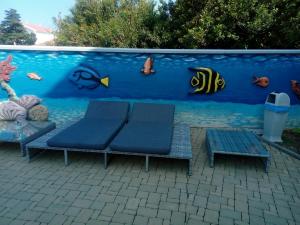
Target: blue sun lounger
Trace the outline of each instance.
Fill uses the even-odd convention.
[[[51,150],[60,150],[65,152],[65,164],[68,165],[68,157],[67,155],[68,151],[93,152],[103,153],[111,141],[127,121],[129,107],[129,103],[123,102],[95,101],[91,101],[84,117],[78,121],[69,125],[64,126],[63,128],[57,129],[38,139],[26,145],[29,161],[33,155],[29,153],[36,149]],[[106,166],[106,158],[105,161],[105,168]]]
[[[185,125],[179,125],[174,127],[174,118],[175,106],[166,104],[140,103],[136,103],[133,107],[132,113],[128,122],[114,139],[110,145],[110,149],[109,154],[136,155],[146,157],[146,171],[148,171],[149,157],[187,159],[189,162],[189,169],[188,173],[191,174],[191,165],[192,153],[190,141],[190,128]]]

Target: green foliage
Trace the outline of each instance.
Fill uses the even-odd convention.
[[[174,32],[178,34],[173,42],[185,48],[300,48],[300,0],[213,0],[193,1],[177,0],[171,11],[173,11],[171,23],[180,24]]]
[[[155,5],[152,0],[77,0],[75,6],[71,11],[71,15],[64,18],[56,18],[55,21],[58,29],[56,35],[56,44],[61,45],[99,46],[108,47],[153,47],[157,46],[160,40],[159,36],[155,35],[154,28],[158,16],[156,11],[154,9]]]
[[[36,39],[36,38],[35,34],[27,32],[21,22],[20,17],[20,16],[15,9],[5,10],[6,15],[5,19],[1,22],[0,27],[0,44],[8,44],[13,45],[11,44],[27,45],[31,45],[35,43]]]
[[[71,15],[64,18],[56,18],[57,32],[56,44],[62,45],[117,47],[162,48],[300,48],[300,0],[186,0],[168,1],[160,0],[160,4],[156,6],[154,0],[77,0],[75,6],[71,11]]]

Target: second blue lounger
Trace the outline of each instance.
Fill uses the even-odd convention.
[[[192,150],[190,138],[190,130],[189,126],[182,124],[173,125],[175,108],[175,105],[140,103],[136,103],[133,107],[132,114],[130,117],[128,124],[125,125],[120,132],[114,139],[110,145],[110,149],[106,150],[108,154],[134,155],[145,157],[145,165],[146,171],[148,171],[149,165],[149,157],[180,159],[188,160],[188,174],[191,175],[192,171]]]
[[[110,148],[113,150],[127,152],[147,153],[152,154],[167,154],[170,152],[172,140],[173,130],[173,124],[175,107],[174,105],[141,103],[136,103],[133,107],[132,114],[130,117],[129,121],[120,132],[114,139],[110,145]]]

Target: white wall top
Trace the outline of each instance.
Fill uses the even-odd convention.
[[[130,48],[109,48],[87,47],[60,46],[35,46],[13,45],[0,45],[0,50],[25,51],[56,51],[79,52],[95,52],[118,53],[143,53],[150,54],[148,53],[167,54],[300,54],[300,49],[152,49]]]

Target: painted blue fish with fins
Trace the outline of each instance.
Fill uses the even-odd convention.
[[[191,71],[196,72],[196,75],[193,76],[190,81],[192,88],[194,88],[192,94],[211,94],[223,89],[224,89],[225,85],[225,81],[223,77],[221,77],[219,73],[210,68],[200,67],[189,67],[188,69]]]
[[[101,85],[105,87],[109,87],[109,76],[105,76],[101,78],[98,74],[98,72],[93,68],[89,66],[84,64],[81,64],[73,70],[70,74],[68,78],[73,83],[80,89],[85,88],[90,89],[94,89]]]

